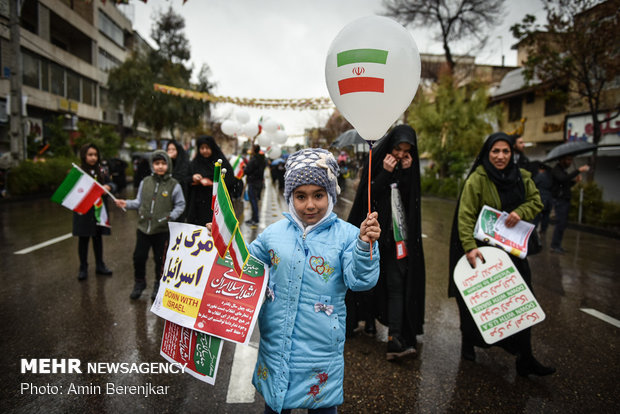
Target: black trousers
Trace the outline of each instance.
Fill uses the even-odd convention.
[[[404,311],[406,272],[401,269],[395,256],[393,260],[389,259],[384,261],[386,269],[385,273],[387,285],[388,302],[387,306],[388,314],[388,334],[391,336],[397,336],[401,334],[403,329]]]
[[[146,262],[148,258],[149,251],[152,247],[153,253],[153,258],[155,265],[155,284],[158,284],[163,270],[163,261],[169,237],[169,232],[148,235],[137,229],[136,236],[136,243],[133,256],[134,270],[134,278],[136,282],[146,282]]]
[[[80,271],[87,271],[88,267],[88,250],[89,240],[91,237],[85,236],[84,237],[80,236],[78,243],[78,252],[80,263]],[[93,243],[93,248],[97,267],[104,267],[103,259],[103,255],[102,236],[99,232],[97,235],[92,237]]]

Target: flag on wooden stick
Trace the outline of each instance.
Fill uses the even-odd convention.
[[[52,196],[51,200],[69,209],[79,213],[84,214],[90,210],[98,199],[105,193],[105,189],[89,175],[74,165],[67,176]]]

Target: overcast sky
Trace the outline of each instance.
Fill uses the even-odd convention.
[[[148,0],[147,4],[137,0],[133,0],[127,12],[133,15],[134,28],[144,37],[150,39],[151,26],[157,12],[171,7],[186,20],[185,34],[191,44],[191,60],[196,74],[204,62],[211,68],[211,80],[217,84],[214,94],[226,96],[264,98],[296,98],[329,97],[324,75],[326,53],[333,39],[346,24],[358,18],[383,12],[381,0],[189,0],[183,6],[183,0]],[[516,65],[516,51],[509,49],[516,42],[508,30],[511,25],[520,21],[525,14],[535,14],[540,19],[544,17],[540,0],[507,0],[504,21],[496,25],[484,50],[473,53],[470,45],[454,44],[452,54],[466,53],[475,55],[476,63],[501,64],[502,51],[507,65]],[[283,123],[288,134],[301,134],[304,128],[323,126],[329,111],[248,110],[254,122],[261,115],[267,115]],[[441,44],[432,37],[437,33],[436,27],[409,28],[420,52],[443,54]],[[218,105],[214,115],[224,120],[236,109],[231,105]]]

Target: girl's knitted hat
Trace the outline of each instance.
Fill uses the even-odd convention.
[[[302,185],[313,184],[324,188],[335,203],[340,190],[337,181],[339,170],[336,160],[330,152],[324,149],[316,148],[311,148],[298,151],[288,157],[286,164],[284,196],[288,204],[291,195],[296,188]]]

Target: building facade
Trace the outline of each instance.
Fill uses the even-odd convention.
[[[19,41],[22,70],[22,114],[25,134],[34,136],[35,142],[42,142],[47,124],[60,115],[65,116],[65,129],[76,129],[77,120],[88,120],[117,126],[119,130],[131,126],[131,120],[111,104],[105,87],[109,70],[123,62],[134,48],[143,46],[144,42],[132,29],[132,22],[116,8],[114,2],[59,0],[23,0],[19,18]],[[0,154],[8,151],[10,144],[9,106],[11,66],[14,60],[12,51],[15,46],[12,42],[10,28],[9,0],[0,0]]]

